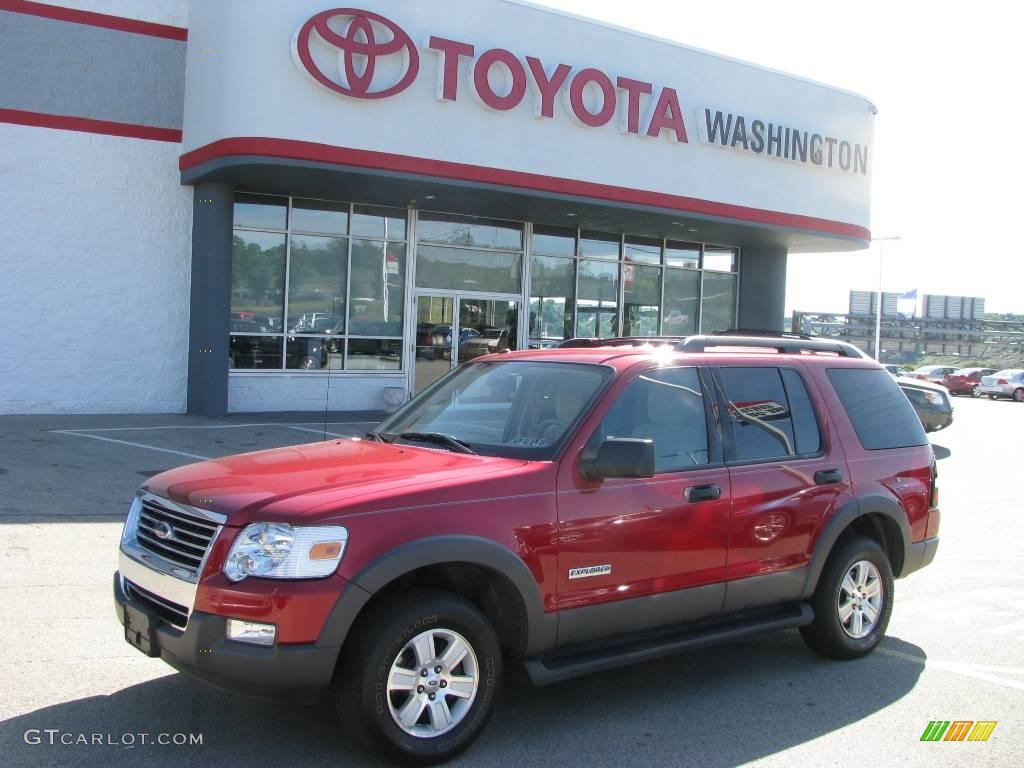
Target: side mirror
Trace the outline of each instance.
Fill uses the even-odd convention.
[[[582,473],[591,479],[616,478],[646,478],[655,476],[655,465],[654,442],[649,439],[621,438],[610,438],[603,442],[594,458],[581,460],[580,467]]]

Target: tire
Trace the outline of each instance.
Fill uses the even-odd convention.
[[[1019,388],[1014,391],[1013,396],[1013,400],[1017,402],[1024,402],[1024,388]]]
[[[989,398],[994,401],[998,399],[998,396],[990,393]]]
[[[856,535],[845,540],[832,552],[823,570],[811,602],[815,615],[814,622],[800,629],[802,637],[809,647],[824,657],[845,660],[863,657],[873,651],[884,635],[891,615],[893,598],[893,576],[888,557],[875,540]],[[879,596],[877,601],[859,590],[850,598],[845,582],[849,574],[855,585],[875,587]],[[858,604],[875,609],[875,617],[869,626],[863,624],[870,616],[870,611],[864,609],[860,626],[857,625]],[[845,622],[841,617],[841,608],[849,605],[850,611]],[[863,580],[857,579],[857,569],[862,569],[859,573],[874,577]]]
[[[971,390],[970,394],[972,398],[979,398],[982,394],[980,390],[980,385],[974,385]]]
[[[388,759],[407,765],[432,765],[449,760],[470,747],[486,726],[499,695],[503,677],[501,648],[496,633],[486,617],[471,603],[453,594],[434,589],[413,589],[371,607],[358,621],[343,649],[335,681],[335,707],[343,727],[353,739]],[[445,651],[462,641],[469,651],[453,666],[443,666]],[[408,704],[410,715],[418,713],[417,719],[408,718],[407,725],[400,725],[398,717]],[[426,638],[431,638],[433,657],[426,667],[423,663],[428,647]],[[438,726],[446,711],[453,722]],[[402,690],[392,690],[392,680],[401,685]],[[427,699],[430,690],[435,690],[433,702]]]

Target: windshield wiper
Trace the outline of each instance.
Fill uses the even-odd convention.
[[[372,430],[371,430],[366,433],[366,436],[370,438],[386,444],[392,442],[387,438],[392,436],[382,433]]]
[[[430,443],[447,447],[455,452],[476,455],[476,452],[472,450],[469,444],[450,435],[436,432],[407,432],[399,434],[399,439],[416,441]]]

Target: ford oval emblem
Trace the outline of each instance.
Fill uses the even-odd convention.
[[[153,534],[162,540],[167,540],[172,538],[174,534],[174,529],[171,525],[164,521],[156,521],[153,526]]]

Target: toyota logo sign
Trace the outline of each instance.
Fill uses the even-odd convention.
[[[404,91],[416,78],[419,68],[419,52],[409,35],[392,21],[374,12],[350,8],[339,8],[319,13],[304,23],[295,33],[292,43],[292,52],[297,64],[317,82],[340,94],[358,99],[376,99],[388,97]]]

